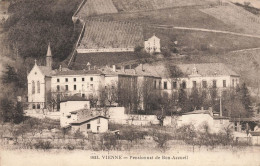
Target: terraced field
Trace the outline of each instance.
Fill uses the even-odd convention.
[[[85,3],[77,14],[77,15],[79,18],[83,18],[96,15],[107,14],[112,13],[116,13],[118,12],[113,3],[112,0],[87,0],[86,3]]]
[[[257,16],[245,10],[241,7],[235,5],[231,3],[228,4],[224,6],[211,7],[213,8],[211,8],[201,9],[201,11],[223,22],[228,25],[232,25],[235,27],[239,28],[241,32],[252,34],[260,34],[260,18]]]
[[[85,32],[78,48],[81,49],[81,48],[86,49],[110,48],[134,48],[139,45],[143,45],[143,31],[141,26],[133,23],[125,22],[106,21],[100,20],[87,20],[86,23]]]

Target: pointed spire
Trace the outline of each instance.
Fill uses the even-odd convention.
[[[45,56],[50,57],[52,56],[51,50],[50,43],[50,41],[48,45],[47,55]]]

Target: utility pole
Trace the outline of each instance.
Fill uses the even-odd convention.
[[[222,91],[220,91],[220,115],[222,118]]]

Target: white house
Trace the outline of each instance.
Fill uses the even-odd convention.
[[[70,125],[71,122],[76,121],[80,119],[80,115],[79,117],[78,114],[80,112],[76,112],[82,109],[87,110],[85,109],[90,109],[90,102],[88,101],[65,101],[60,103],[60,123],[61,127],[65,127],[69,125]]]
[[[154,35],[146,41],[144,43],[144,47],[147,53],[161,52],[160,47],[161,47],[160,44],[160,39]]]
[[[108,131],[108,118],[103,116],[90,116],[83,119],[78,120],[71,123],[72,131],[74,131],[74,132],[78,130],[86,134],[88,132],[98,133],[102,133]]]
[[[178,123],[177,123],[179,127],[184,125],[188,125],[190,124],[194,125],[195,129],[198,130],[203,130],[203,125],[207,124],[209,127],[209,131],[213,133],[216,133],[224,130],[224,128],[231,127],[232,127],[232,123],[230,122],[228,117],[220,116],[213,115],[213,114],[212,110],[208,109],[210,110],[197,110],[190,112],[185,113],[178,119]]]

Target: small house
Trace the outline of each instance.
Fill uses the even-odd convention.
[[[71,127],[74,132],[78,130],[84,133],[90,132],[95,133],[102,133],[107,131],[108,129],[108,118],[104,116],[90,116],[70,123]]]
[[[232,126],[230,122],[228,117],[220,116],[216,114],[213,113],[211,109],[207,110],[197,110],[190,112],[184,113],[179,120],[178,125],[179,126],[187,125],[191,124],[194,125],[195,129],[197,130],[201,130],[203,129],[203,125],[206,124],[209,126],[210,132],[214,133],[222,131],[224,128]]]

